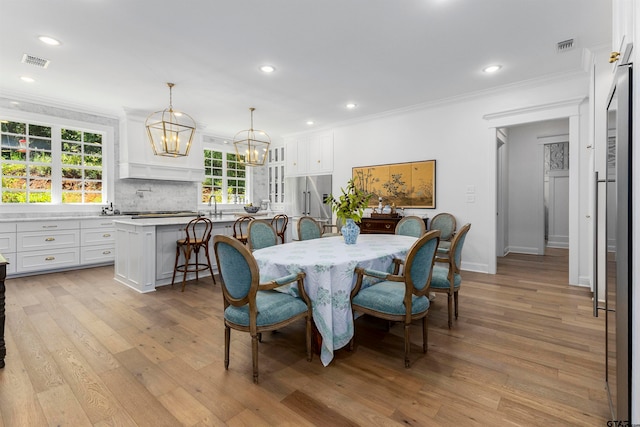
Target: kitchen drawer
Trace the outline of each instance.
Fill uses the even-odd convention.
[[[15,232],[11,233],[0,233],[0,253],[10,253],[16,251],[16,233]]]
[[[79,265],[79,248],[75,247],[74,248],[50,250],[45,250],[19,253],[17,254],[16,271],[18,273],[48,270],[74,266]]]
[[[103,245],[101,246],[92,246],[87,248],[83,248],[81,252],[80,263],[83,265],[89,264],[106,263],[114,262],[115,258],[115,245]]]
[[[36,250],[53,249],[79,246],[79,230],[62,230],[58,231],[36,232],[22,232],[17,233],[17,252],[20,252]]]
[[[399,222],[400,218],[379,219],[367,218],[363,218],[361,224],[360,222],[361,233],[366,234],[376,233],[379,234],[394,234],[396,225]]]
[[[16,231],[16,223],[12,222],[0,222],[0,233],[8,233],[12,232],[15,233]]]
[[[113,220],[108,218],[95,218],[93,219],[83,219],[80,224],[81,229],[102,228],[114,228]]]
[[[17,231],[20,232],[53,231],[60,230],[71,230],[80,228],[80,220],[44,220],[42,221],[35,221],[19,222],[17,225]]]
[[[103,245],[108,244],[114,244],[115,240],[115,230],[112,226],[111,228],[97,229],[81,229],[81,246]]]

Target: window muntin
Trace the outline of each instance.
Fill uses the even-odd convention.
[[[104,136],[104,132],[92,132],[53,125],[45,125],[30,123],[26,121],[14,121],[2,120],[0,130],[1,167],[0,172],[1,178],[0,186],[2,203],[11,204],[66,204],[70,203],[99,204],[104,200],[103,187],[102,159],[103,153],[102,143]]]
[[[209,149],[204,149],[204,167],[205,177],[202,184],[201,199],[202,203],[208,203],[212,195],[217,203],[245,203],[247,187],[246,165],[240,161],[235,153]]]

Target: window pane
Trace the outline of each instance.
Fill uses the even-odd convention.
[[[70,141],[81,141],[82,133],[81,131],[65,129],[61,129],[61,137],[63,140]]]
[[[7,121],[9,122],[2,121],[0,129],[2,133],[9,133],[25,135],[26,133],[26,123],[19,122],[15,122]]]
[[[29,136],[51,137],[51,127],[46,126],[34,125],[30,124],[29,127]]]
[[[85,135],[84,141],[88,143],[98,144],[102,144],[102,134],[95,133],[85,132],[84,137]]]

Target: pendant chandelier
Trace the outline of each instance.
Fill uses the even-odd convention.
[[[251,117],[250,128],[239,132],[234,136],[234,144],[237,156],[246,166],[259,166],[264,165],[269,147],[271,142],[270,138],[266,132],[253,129],[253,115],[254,107],[249,108]]]
[[[169,108],[164,110],[155,112],[148,116],[145,123],[149,140],[155,155],[171,157],[183,157],[188,155],[196,128],[194,120],[187,114],[174,110],[172,106],[172,93],[173,83],[167,83],[170,94]]]

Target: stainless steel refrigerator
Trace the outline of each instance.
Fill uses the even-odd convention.
[[[632,220],[633,216],[631,200],[632,188],[631,146],[632,134],[632,64],[620,64],[617,68],[607,107],[607,171],[596,172],[596,204],[599,197],[598,192],[606,192],[596,206],[595,234],[596,238],[594,265],[595,269],[596,286],[594,292],[594,316],[601,314],[605,316],[605,379],[610,405],[612,420],[630,421],[631,383],[632,360],[631,356],[632,342],[632,318],[631,313],[632,289],[631,260],[638,256],[632,253]],[[598,284],[598,265],[604,266],[603,283]],[[604,288],[604,301],[597,302],[598,290],[599,286]],[[606,220],[599,223],[606,229],[598,233],[598,218],[604,214]]]
[[[286,196],[288,199],[286,208],[289,215],[295,217],[310,216],[318,220],[329,222],[331,219],[331,207],[323,202],[332,190],[332,175],[320,175],[315,176],[292,177],[285,180],[285,184],[287,189]]]

